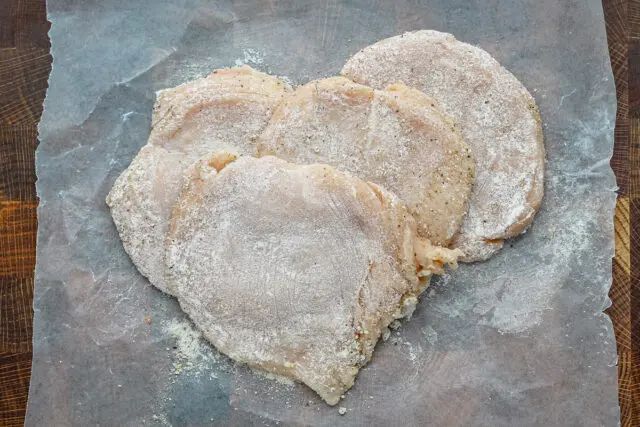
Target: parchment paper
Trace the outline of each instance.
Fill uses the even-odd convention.
[[[40,198],[35,297],[34,359],[26,425],[279,425],[616,426],[618,418],[615,341],[610,320],[603,313],[611,280],[615,178],[609,166],[613,142],[616,94],[608,57],[600,0],[563,1],[375,0],[280,1],[130,0],[49,0],[48,5],[54,63],[40,129],[40,145],[37,152],[37,190]],[[288,77],[295,84],[338,73],[346,59],[365,45],[405,31],[426,28],[447,31],[490,52],[528,87],[540,105],[548,156],[545,199],[530,231],[507,243],[503,251],[489,262],[466,266],[436,282],[423,297],[414,318],[378,347],[370,364],[360,372],[355,386],[340,404],[348,410],[342,417],[303,385],[281,383],[235,365],[202,340],[179,309],[175,300],[160,293],[138,274],[123,249],[104,200],[113,182],[147,140],[155,91],[207,74],[215,68],[247,63],[260,70]]]

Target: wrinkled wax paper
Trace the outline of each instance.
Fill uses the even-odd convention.
[[[37,152],[37,190],[40,198],[35,295],[34,359],[26,425],[172,425],[541,426],[616,426],[618,417],[615,341],[611,321],[602,312],[608,305],[613,245],[614,176],[608,162],[612,155],[615,97],[600,0],[482,0],[325,0],[217,0],[49,0],[53,64]],[[434,283],[424,296],[414,317],[377,348],[370,364],[359,373],[355,385],[340,404],[348,411],[341,416],[304,386],[270,378],[233,363],[201,339],[174,299],[153,288],[136,270],[123,249],[104,200],[114,181],[147,140],[155,92],[206,75],[215,68],[244,64],[287,78],[294,84],[337,74],[349,56],[375,41],[407,31],[426,28],[447,31],[490,52],[528,87],[540,107],[548,156],[545,200],[529,232],[508,242],[502,252],[488,262],[463,266]]]

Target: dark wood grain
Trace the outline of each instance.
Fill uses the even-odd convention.
[[[32,357],[33,287],[33,272],[35,264],[35,249],[37,228],[34,155],[37,144],[37,124],[40,118],[51,65],[47,33],[49,26],[46,17],[44,0],[0,0],[0,425],[15,426],[23,424],[26,409]]]
[[[616,123],[614,152],[611,163],[617,178],[619,189],[615,215],[616,253],[613,264],[613,282],[610,294],[612,305],[608,311],[614,324],[618,351],[619,393],[622,426],[635,427],[640,426],[640,326],[634,313],[638,313],[640,309],[640,241],[640,155],[639,147],[640,127],[640,5],[637,1],[621,0],[603,0],[609,49],[616,85],[618,104]]]
[[[34,152],[37,145],[37,126],[41,113],[51,62],[44,0],[1,0],[0,5],[0,425],[22,425],[26,408],[31,362],[33,275],[37,223],[36,208]],[[618,100],[614,153],[611,163],[617,177],[620,190],[615,216],[616,254],[613,264],[613,285],[610,293],[612,305],[608,312],[614,323],[619,355],[619,394],[623,426],[640,427],[640,316],[633,313],[640,313],[640,2],[636,0],[603,0],[610,54],[615,77]]]

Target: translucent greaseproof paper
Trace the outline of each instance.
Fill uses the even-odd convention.
[[[609,61],[600,0],[571,1],[365,0],[290,1],[120,0],[49,0],[53,62],[37,153],[37,191],[40,198],[35,294],[34,359],[26,425],[168,425],[541,426],[616,426],[619,420],[615,342],[610,320],[602,312],[608,304],[613,246],[614,176],[610,167],[615,117],[615,89]],[[526,85],[540,106],[548,160],[543,204],[529,232],[508,242],[498,255],[486,263],[465,265],[435,283],[423,296],[414,317],[377,346],[371,363],[359,372],[355,385],[337,407],[329,407],[305,386],[276,380],[234,364],[201,339],[173,299],[154,289],[136,270],[123,249],[104,200],[113,183],[147,140],[155,91],[206,75],[216,68],[244,64],[288,79],[294,84],[338,74],[345,61],[359,49],[386,37],[417,29],[437,29],[487,50]]]

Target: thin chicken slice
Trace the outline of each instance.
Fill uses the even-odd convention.
[[[363,49],[348,60],[342,71],[343,75],[356,82],[381,89],[392,83],[400,81],[423,92],[434,99],[458,121],[463,138],[475,154],[477,162],[477,178],[469,204],[469,211],[453,244],[463,250],[467,262],[485,260],[501,249],[504,239],[519,235],[530,225],[542,199],[545,157],[541,120],[533,97],[514,75],[504,68],[487,52],[477,47],[458,41],[450,34],[426,30],[407,33],[380,41]]]
[[[242,157],[237,160],[225,153],[216,153],[202,159],[187,172],[184,189],[174,208],[167,245],[167,259],[169,275],[182,308],[217,349],[239,362],[300,381],[312,388],[330,405],[336,404],[342,394],[352,386],[358,370],[370,360],[376,343],[391,322],[412,312],[432,273],[442,273],[445,264],[454,265],[461,251],[432,246],[428,240],[417,237],[415,220],[398,198],[382,188],[325,165],[298,165],[270,156],[260,158]]]
[[[152,284],[166,293],[173,294],[165,279],[164,246],[172,206],[180,193],[183,172],[203,154],[212,150],[226,150],[237,155],[252,153],[255,149],[255,141],[269,119],[275,107],[291,88],[279,79],[246,67],[217,70],[207,77],[170,89],[159,91],[153,114],[152,128],[148,143],[116,181],[106,200],[125,249],[138,269]]]
[[[428,237],[434,244],[448,245],[456,233],[467,210],[467,204],[475,177],[475,163],[471,151],[463,141],[453,121],[447,118],[433,100],[420,92],[397,83],[379,91],[354,83],[341,76],[314,81],[298,88],[278,107],[260,139],[258,155],[272,154],[296,163],[325,163],[364,179],[381,185],[398,195],[418,221],[418,231],[421,236]]]

